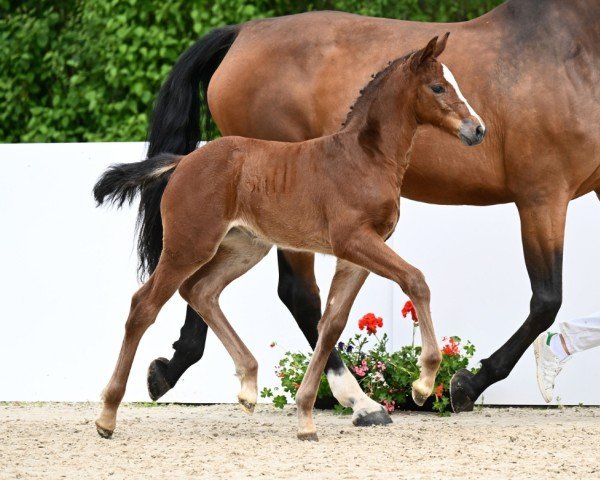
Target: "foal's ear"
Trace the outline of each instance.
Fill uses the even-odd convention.
[[[442,38],[442,39],[437,42],[434,54],[434,58],[437,58],[445,49],[448,38],[451,32],[447,32]]]
[[[416,72],[418,68],[430,59],[435,58],[435,54],[438,37],[436,36],[430,40],[425,48],[414,53],[411,58],[411,69]]]

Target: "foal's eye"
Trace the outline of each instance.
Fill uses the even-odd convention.
[[[444,87],[444,86],[437,84],[439,85],[434,85],[430,86],[431,89],[434,93],[439,94],[443,93],[446,91]]]

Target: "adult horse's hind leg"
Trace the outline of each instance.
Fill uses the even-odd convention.
[[[280,298],[292,314],[297,323],[313,350],[316,348],[318,337],[318,327],[321,316],[321,305],[319,291],[314,274],[314,254],[306,252],[284,251],[278,249],[279,278],[278,293]],[[369,398],[362,390],[356,380],[342,360],[337,350],[333,349],[328,358],[324,370],[333,395],[342,405],[353,409],[352,423],[357,426],[363,426],[382,425],[391,423],[391,418],[385,409],[378,403]]]
[[[221,293],[226,286],[249,270],[261,260],[270,251],[271,245],[260,242],[241,230],[233,229],[224,239],[213,259],[184,283],[180,289],[181,296],[200,313],[225,347],[234,361],[236,372],[241,384],[241,389],[237,399],[247,413],[252,413],[257,400],[257,377],[258,365],[254,357],[233,329],[220,308],[218,300]]]
[[[125,327],[125,334],[115,369],[111,378],[103,393],[103,405],[101,413],[96,422],[98,433],[105,438],[109,438],[115,430],[117,410],[125,392],[126,385],[136,351],[143,334],[154,321],[162,307],[182,283],[197,267],[191,264],[176,265],[162,258],[159,264],[147,282],[133,295],[129,315]]]
[[[564,230],[569,198],[555,198],[553,204],[533,205],[517,205],[519,210],[526,265],[531,282],[532,292],[529,315],[524,323],[501,348],[488,358],[481,361],[482,367],[475,376],[466,370],[461,370],[453,376],[450,390],[452,406],[455,412],[469,411],[473,409],[474,403],[484,390],[492,384],[507,377],[523,354],[539,334],[550,327],[554,321],[562,303],[562,269]]]

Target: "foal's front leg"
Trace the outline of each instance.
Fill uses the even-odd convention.
[[[430,313],[430,291],[422,273],[417,269],[405,261],[393,251],[375,231],[368,229],[362,229],[349,235],[345,232],[334,239],[333,246],[335,255],[362,267],[372,272],[396,282],[409,297],[416,307],[423,344],[420,358],[421,368],[420,378],[413,383],[412,393],[413,399],[418,405],[422,405],[431,394],[433,390],[437,371],[441,362],[441,353],[438,346]]]
[[[278,292],[281,299],[293,315],[314,352],[318,338],[318,327],[321,316],[321,304],[319,292],[314,273],[314,253],[278,250],[279,282]],[[384,407],[370,398],[362,390],[359,384],[339,355],[338,350],[333,348],[325,366],[325,374],[333,395],[342,406],[353,409],[352,423],[356,426],[386,425],[393,421]]]
[[[330,354],[341,334],[345,326],[353,303],[368,274],[366,270],[339,259],[331,286],[325,311],[318,325],[319,335],[315,350],[304,378],[296,396],[296,401],[299,419],[298,438],[302,440],[318,440],[312,414],[312,410],[315,402],[321,375]]]

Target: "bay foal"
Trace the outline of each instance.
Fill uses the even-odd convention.
[[[375,76],[356,102],[341,131],[333,135],[299,143],[272,142],[238,137],[223,137],[184,157],[163,154],[143,162],[112,166],[95,186],[95,196],[101,204],[106,196],[120,203],[159,179],[168,179],[160,203],[160,213],[147,211],[143,222],[158,222],[162,216],[163,246],[158,265],[146,283],[134,294],[122,347],[113,376],[105,390],[103,409],[96,423],[99,434],[108,438],[115,429],[117,409],[123,397],[134,355],[143,333],[153,323],[161,307],[178,289],[185,300],[203,317],[231,355],[242,387],[238,399],[245,411],[252,412],[257,399],[257,362],[227,321],[217,302],[223,288],[258,263],[275,243],[279,248],[334,254],[338,260],[324,315],[319,324],[319,341],[296,398],[299,420],[298,439],[317,440],[312,411],[321,374],[331,351],[345,325],[355,298],[370,271],[395,281],[413,301],[419,314],[423,342],[420,378],[413,383],[413,399],[421,405],[431,393],[441,358],[431,318],[429,289],[421,272],[400,257],[384,243],[394,230],[399,217],[400,188],[418,124],[430,124],[460,138],[468,146],[482,142],[485,130],[480,118],[465,101],[450,71],[436,60],[445,48],[447,35],[439,42],[434,37],[424,49],[395,60]]]

